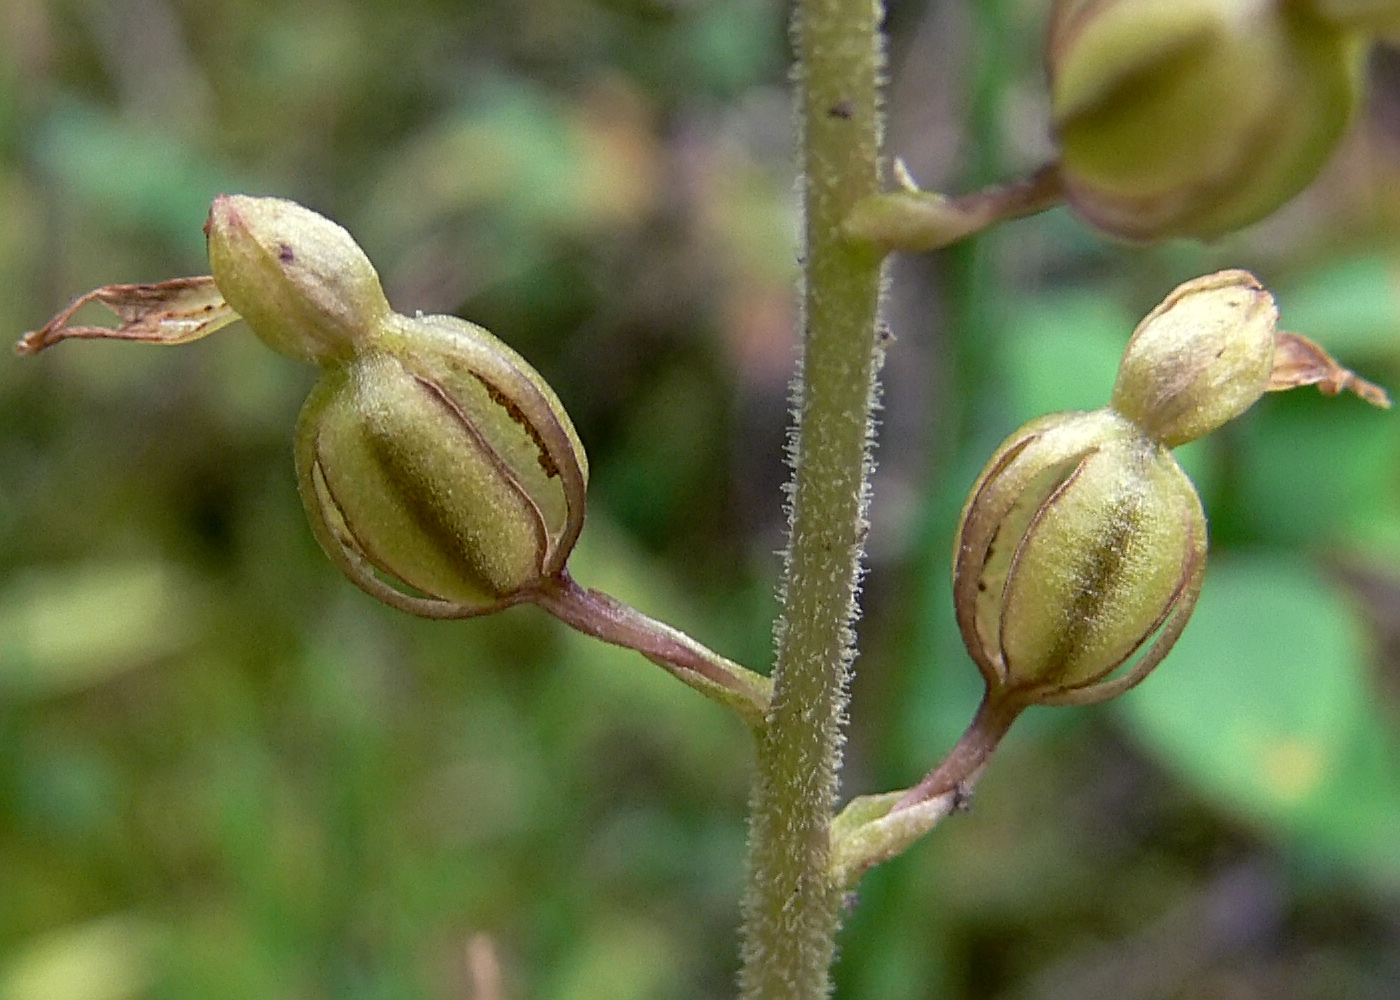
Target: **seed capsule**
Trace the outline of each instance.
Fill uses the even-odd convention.
[[[450,316],[407,317],[391,311],[372,265],[345,229],[305,208],[279,199],[222,195],[214,201],[206,229],[213,275],[145,285],[111,285],[83,296],[15,346],[28,355],[70,338],[132,340],[166,344],[188,343],[243,318],[260,338],[282,353],[318,363],[323,373],[298,418],[296,459],[301,494],[316,537],[329,556],[356,585],[393,606],[429,617],[463,617],[493,611],[519,601],[567,591],[565,564],[583,526],[588,460],[558,396],[522,357],[482,328]],[[74,315],[90,300],[108,305],[122,321],[116,328],[72,323]]]
[[[1031,422],[1011,436],[996,453],[974,487],[963,513],[954,566],[955,605],[962,637],[990,688],[1027,703],[1085,703],[1113,696],[1140,680],[1168,651],[1193,608],[1204,567],[1206,532],[1203,510],[1193,487],[1168,450],[1121,416],[1107,409],[1088,413],[1057,414]],[[1155,636],[1137,664],[1121,678],[1111,676]]]
[[[1202,584],[1207,544],[1206,522],[1197,492],[1168,449],[1208,433],[1247,410],[1264,392],[1315,384],[1331,395],[1349,389],[1376,406],[1390,406],[1384,390],[1354,375],[1305,338],[1278,330],[1274,299],[1251,274],[1236,269],[1199,278],[1179,286],[1139,324],[1125,350],[1109,406],[1097,411],[1053,414],[1028,423],[1003,442],[978,479],[963,510],[954,559],[954,597],[961,636],[988,685],[989,698],[1015,713],[1031,703],[1087,703],[1112,697],[1139,682],[1166,655],[1186,624]]]
[[[460,617],[492,611],[528,597],[534,586],[561,573],[582,525],[587,472],[583,448],[557,396],[523,358],[482,328],[450,316],[403,317],[390,309],[373,266],[345,229],[302,207],[279,199],[225,196],[215,200],[207,227],[211,265],[220,291],[263,340],[281,352],[317,362],[325,370],[298,419],[297,469],[301,493],[316,536],[328,554],[359,587],[394,606],[432,617]]]
[[[1061,151],[1060,171],[1070,205],[1094,226],[1125,238],[1147,240],[1178,236],[1213,238],[1263,218],[1303,189],[1316,175],[1343,134],[1360,98],[1365,41],[1359,32],[1323,19],[1305,3],[1277,0],[1241,3],[1236,0],[1055,0],[1047,52],[1053,123]]]
[[[449,316],[395,317],[377,339],[378,348],[361,352],[347,365],[330,367],[305,404],[298,424],[297,469],[302,496],[317,539],[350,579],[372,595],[398,607],[432,617],[461,617],[493,611],[529,596],[532,586],[561,571],[582,527],[587,471],[582,445],[554,393],[520,357],[481,328]]]

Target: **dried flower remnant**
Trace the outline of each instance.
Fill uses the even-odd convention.
[[[125,339],[176,345],[199,339],[242,318],[225,301],[211,276],[177,279],[155,284],[123,284],[104,286],[78,298],[41,328],[25,334],[14,347],[17,354],[30,356],[65,339]],[[72,323],[74,316],[83,307],[93,302],[105,305],[122,321],[117,328]]]

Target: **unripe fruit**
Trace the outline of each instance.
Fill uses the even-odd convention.
[[[1362,85],[1365,40],[1359,32],[1324,19],[1298,0],[1055,0],[1047,53],[1053,123],[1061,150],[1060,173],[1070,205],[1090,223],[1110,233],[1137,241],[1183,236],[1211,239],[1265,217],[1302,190],[1318,173],[1345,130],[1358,103]]]
[[[1093,412],[1058,413],[1034,420],[1012,434],[997,450],[976,482],[963,511],[954,555],[954,599],[961,636],[988,685],[989,698],[1014,713],[1031,703],[1088,703],[1114,696],[1139,682],[1170,651],[1191,613],[1203,579],[1207,542],[1205,518],[1197,492],[1169,450],[1238,417],[1265,392],[1314,383],[1331,395],[1349,388],[1377,406],[1390,405],[1384,391],[1341,367],[1309,340],[1278,331],[1274,298],[1247,272],[1234,270],[1199,278],[1179,286],[1139,324],[1126,348],[1109,406]]]
[[[1205,517],[1195,490],[1168,450],[1110,408],[1094,412],[1057,414],[1034,421],[1013,434],[1000,448],[972,490],[959,530],[954,573],[955,600],[962,637],[991,688],[1027,702],[1088,702],[1111,696],[1123,688],[1105,681],[1162,629],[1128,683],[1134,683],[1166,654],[1194,604],[1203,572],[1206,543]]]
[[[329,368],[304,406],[298,426],[297,468],[303,499],[315,533],[328,553],[357,585],[394,606],[433,617],[460,617],[492,611],[526,597],[534,584],[561,571],[582,526],[587,470],[582,446],[554,393],[520,357],[481,328],[452,317],[397,317],[377,339],[380,348],[361,352],[349,364]]]
[[[396,607],[430,617],[467,617],[568,590],[565,564],[583,526],[588,463],[581,443],[556,394],[522,357],[484,329],[452,316],[403,316],[391,310],[372,264],[344,228],[295,203],[273,198],[222,195],[214,201],[206,228],[213,275],[145,285],[110,285],[83,296],[16,345],[18,353],[33,354],[67,338],[118,339],[182,345],[243,318],[263,341],[284,354],[316,363],[323,370],[298,419],[296,459],[301,493],[315,536],[331,559],[363,590]],[[101,301],[122,319],[117,328],[73,324],[73,316],[89,301]]]

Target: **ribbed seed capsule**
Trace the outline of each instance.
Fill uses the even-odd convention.
[[[452,316],[398,318],[376,348],[328,371],[306,403],[298,426],[297,468],[304,501],[318,539],[352,580],[376,597],[415,613],[438,617],[460,617],[492,611],[526,597],[531,586],[561,570],[582,526],[587,469],[576,434],[554,395],[525,362],[485,331]]]
[[[1208,535],[1200,499],[1168,448],[1202,435],[1243,412],[1266,390],[1274,360],[1277,312],[1271,295],[1246,271],[1226,271],[1184,283],[1138,326],[1125,351],[1110,406],[1094,412],[1053,414],[1025,425],[1001,445],[974,486],[961,520],[954,567],[955,604],[962,637],[991,691],[1014,703],[1085,703],[1111,697],[1140,681],[1169,651],[1193,610],[1204,571]]]
[[[1303,189],[1317,174],[1347,127],[1362,90],[1364,39],[1359,32],[1325,19],[1299,0],[1055,0],[1047,52],[1053,121],[1061,152],[1060,173],[1070,205],[1094,226],[1133,240],[1181,236],[1212,238],[1263,218]]]
[[[1126,347],[1109,407],[1097,411],[1053,414],[1025,424],[998,448],[974,486],[962,513],[954,561],[954,595],[959,630],[988,687],[989,697],[1014,714],[1031,703],[1088,703],[1114,696],[1140,681],[1167,654],[1187,622],[1202,583],[1207,545],[1206,522],[1197,492],[1168,449],[1208,433],[1247,410],[1263,393],[1314,383],[1331,395],[1349,388],[1375,406],[1390,406],[1385,391],[1344,369],[1310,340],[1277,330],[1278,311],[1272,297],[1250,273],[1233,269],[1183,283],[1141,322]]]
[[[965,508],[957,544],[954,573],[955,603],[964,641],[991,689],[1028,703],[1084,703],[1110,697],[1140,680],[1166,653],[1188,617],[1199,589],[1206,547],[1205,517],[1194,489],[1169,452],[1119,415],[1108,409],[1087,413],[1057,414],[1031,422],[1008,439],[980,477]],[[1155,642],[1126,674],[1112,676],[1154,636]]]

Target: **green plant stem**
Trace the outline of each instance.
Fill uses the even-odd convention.
[[[852,628],[865,529],[871,422],[880,349],[877,334],[882,255],[872,247],[845,239],[839,227],[855,203],[879,191],[881,41],[878,29],[880,6],[870,0],[800,0],[794,27],[797,50],[805,231],[803,352],[792,449],[794,473],[773,698],[766,731],[758,738],[758,763],[751,809],[749,883],[744,902],[742,996],[747,1000],[817,1000],[828,996],[841,891],[830,875],[831,825],[853,640]]]

